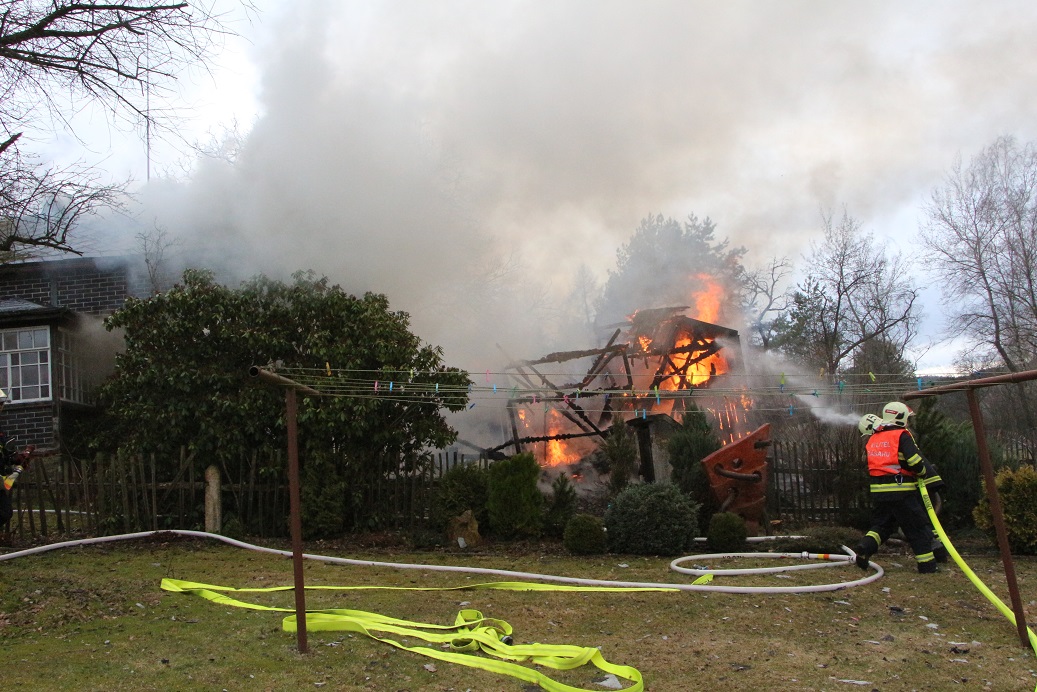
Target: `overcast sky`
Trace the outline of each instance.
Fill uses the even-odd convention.
[[[166,144],[153,147],[151,184],[141,185],[142,210],[135,229],[160,226],[188,247],[204,247],[243,274],[313,269],[354,292],[371,290],[388,294],[395,308],[410,311],[417,332],[477,370],[499,364],[501,342],[523,357],[537,357],[550,344],[524,317],[551,313],[583,264],[603,282],[618,249],[647,214],[711,217],[720,235],[748,248],[750,264],[785,255],[797,261],[820,230],[820,209],[847,210],[869,230],[911,253],[924,201],[960,155],[966,160],[1001,134],[1037,139],[1037,2],[1004,0],[982,2],[679,1],[630,3],[607,0],[378,2],[260,0],[258,17],[236,26],[249,41],[232,41],[209,78],[186,84],[198,133],[236,118],[246,137],[234,164],[204,160],[176,184],[157,175],[188,160]],[[144,178],[145,156],[138,136],[94,145],[114,174]],[[935,290],[926,292],[930,336],[941,326]],[[550,347],[586,348],[581,338],[560,345],[557,333]],[[131,223],[119,230],[124,241],[134,233]]]

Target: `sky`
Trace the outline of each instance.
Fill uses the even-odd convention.
[[[926,200],[960,157],[966,161],[1001,135],[1037,140],[1036,4],[1025,0],[835,3],[823,0],[618,2],[614,0],[378,2],[319,0],[260,0],[247,18],[227,0],[239,37],[229,41],[207,73],[185,73],[178,98],[188,117],[176,137],[152,141],[150,168],[140,134],[101,128],[85,144],[60,136],[44,148],[50,156],[95,158],[114,178],[133,176],[138,202],[130,217],[105,221],[92,243],[108,252],[133,247],[136,235],[157,228],[175,241],[169,256],[203,256],[242,277],[313,270],[352,292],[378,291],[411,315],[414,332],[446,349],[447,361],[475,371],[499,366],[504,356],[534,358],[552,350],[594,347],[567,328],[570,296],[581,268],[603,283],[619,249],[647,215],[710,217],[719,237],[746,248],[749,266],[786,256],[803,272],[803,254],[820,238],[822,210],[847,211],[892,249],[918,260],[917,234]],[[238,132],[233,160],[194,157],[184,143],[233,128]],[[944,337],[938,283],[918,268],[926,316],[923,341]],[[955,344],[942,344],[920,358],[922,368],[947,368]]]

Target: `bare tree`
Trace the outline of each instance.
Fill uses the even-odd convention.
[[[1011,137],[1001,137],[973,158],[966,168],[958,160],[942,188],[935,190],[926,208],[927,220],[922,232],[930,265],[940,277],[946,306],[951,310],[953,332],[971,337],[980,349],[974,359],[987,362],[993,354],[1010,372],[1037,367],[1037,143],[1020,145]]]
[[[51,0],[0,0],[0,187],[4,192],[0,249],[8,252],[18,247],[35,246],[76,253],[69,235],[80,219],[115,203],[125,186],[100,184],[98,176],[81,166],[51,168],[18,151],[26,132],[44,130],[55,123],[74,133],[71,117],[88,103],[99,105],[114,119],[150,127],[169,121],[175,112],[167,105],[177,78],[189,65],[205,66],[225,32],[219,16],[206,9],[192,8],[187,2],[159,3],[125,0],[102,2]]]
[[[810,269],[805,280],[798,285],[792,295],[792,304],[780,324],[780,337],[774,341],[782,350],[806,364],[834,374],[853,364],[857,355],[873,354],[876,349],[864,350],[871,341],[880,340],[885,343],[883,351],[891,355],[891,366],[899,366],[906,349],[916,335],[918,290],[903,259],[898,255],[892,255],[870,234],[862,233],[860,223],[844,211],[842,218],[836,223],[830,213],[823,214],[824,238],[821,244],[813,244],[805,262]]]
[[[792,265],[788,257],[772,258],[766,267],[742,270],[740,280],[742,295],[742,308],[748,322],[751,333],[750,339],[754,341],[765,350],[770,348],[774,336],[775,322],[784,311],[788,309],[790,301],[788,290],[782,286],[792,271]]]

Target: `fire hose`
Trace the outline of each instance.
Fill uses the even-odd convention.
[[[441,660],[498,673],[536,684],[551,692],[580,692],[584,690],[558,682],[538,670],[522,666],[512,661],[565,670],[589,664],[632,683],[626,692],[644,692],[643,676],[636,668],[609,663],[597,648],[566,645],[514,644],[511,625],[500,619],[486,618],[476,610],[461,610],[453,625],[439,625],[401,620],[363,611],[340,609],[322,609],[306,612],[307,629],[355,632],[398,648]],[[302,557],[334,564],[490,575],[532,580],[482,583],[455,587],[368,587],[306,586],[318,590],[383,589],[429,591],[490,589],[528,591],[584,591],[607,592],[636,591],[696,591],[749,594],[785,594],[840,590],[869,583],[884,575],[881,566],[871,562],[874,574],[850,581],[818,585],[778,587],[726,586],[710,584],[714,575],[760,574],[854,563],[854,552],[844,546],[847,555],[800,552],[776,553],[723,553],[688,556],[674,560],[670,566],[676,572],[701,576],[690,584],[587,579],[498,569],[385,562],[306,554]],[[63,548],[174,534],[199,538],[211,538],[237,547],[289,557],[292,552],[254,545],[216,534],[187,530],[166,530],[98,537],[50,544],[1,555],[3,561]],[[160,587],[171,592],[194,594],[219,604],[257,610],[293,612],[289,609],[257,605],[233,598],[225,594],[292,590],[294,586],[242,589],[164,578]],[[680,567],[683,562],[721,559],[737,557],[820,560],[816,564],[733,570]],[[375,632],[394,634],[448,647],[447,651],[427,646],[411,646]],[[298,625],[295,614],[284,617],[283,629],[294,633]],[[493,658],[470,655],[477,650]],[[779,537],[761,537],[754,540],[772,540]]]
[[[958,553],[951,542],[938,518],[931,499],[924,484],[919,483],[919,489],[925,506],[933,526],[952,559],[977,589],[1010,621],[1012,625],[1017,625],[1017,619],[1014,612],[995,594],[984,584]],[[1037,657],[1037,636],[1032,629],[1027,628],[1028,642]]]

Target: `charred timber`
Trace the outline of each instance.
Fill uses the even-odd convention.
[[[600,432],[585,432],[583,433],[569,433],[553,435],[537,436],[531,436],[509,441],[503,444],[485,450],[488,454],[492,454],[504,449],[515,444],[521,444],[552,441],[556,441],[597,436],[604,438],[606,433]]]

